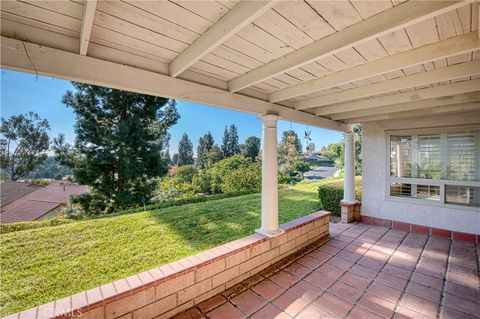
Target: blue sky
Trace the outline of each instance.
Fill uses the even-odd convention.
[[[49,134],[52,139],[60,133],[64,133],[71,144],[75,137],[73,126],[75,122],[75,117],[71,110],[61,103],[61,98],[65,91],[73,87],[68,81],[39,76],[38,79],[35,75],[5,70],[1,70],[1,116],[5,118],[27,112],[33,111],[49,121],[51,128]],[[224,129],[226,125],[235,124],[238,128],[239,139],[241,143],[249,136],[253,135],[261,137],[261,122],[257,116],[216,107],[182,101],[177,101],[177,107],[181,117],[176,125],[169,130],[171,135],[170,148],[171,155],[176,152],[178,143],[184,132],[188,134],[194,145],[195,150],[199,138],[209,130],[212,134],[217,144],[221,144]],[[310,127],[312,139],[317,149],[330,143],[339,141],[341,137],[340,133],[323,129]],[[283,121],[279,121],[278,131],[280,136],[281,132],[292,127],[302,139],[307,128],[306,125]],[[305,141],[301,140],[305,148]]]

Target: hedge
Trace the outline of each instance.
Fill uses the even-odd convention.
[[[340,203],[343,198],[344,193],[343,188],[343,178],[337,178],[333,179],[328,179],[322,182],[318,189],[320,205],[321,209],[331,212],[333,216],[340,216],[341,211],[340,207]],[[355,186],[356,199],[360,201],[361,199],[361,177],[356,177]]]
[[[162,203],[147,205],[145,208],[141,207],[118,211],[111,214],[93,215],[81,218],[59,219],[53,219],[41,221],[23,222],[4,224],[0,224],[0,234],[32,229],[40,228],[59,225],[77,221],[78,220],[86,220],[112,217],[126,214],[130,214],[145,211],[143,210],[149,211],[171,207],[210,201],[240,196],[256,193],[259,191],[243,191],[241,192],[237,192],[209,195],[200,195],[187,197],[180,199],[167,201]]]

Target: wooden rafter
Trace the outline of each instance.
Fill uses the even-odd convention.
[[[414,24],[418,22],[455,9],[464,5],[468,2],[462,1],[408,1],[393,8],[373,16],[363,21],[353,25],[304,47],[266,64],[229,81],[228,85],[231,92],[235,92],[290,70],[304,65],[326,56],[386,34]]]
[[[446,67],[427,72],[418,73],[403,77],[389,80],[369,85],[351,89],[300,101],[295,104],[295,108],[299,110],[314,108],[336,103],[340,103],[367,97],[378,94],[385,93],[407,89],[435,83],[457,79],[480,74],[480,59],[472,62],[459,64]]]
[[[169,66],[169,71],[170,75],[175,77],[179,75],[230,37],[244,27],[270,9],[273,3],[272,1],[241,1],[230,11],[202,35],[190,46],[177,57]]]
[[[480,79],[475,79],[451,84],[416,90],[381,97],[366,99],[322,107],[316,109],[315,114],[320,116],[366,109],[395,104],[411,102],[447,96],[479,91],[480,89]]]
[[[471,93],[464,94],[418,101],[402,103],[362,110],[334,114],[330,117],[334,120],[347,120],[353,118],[368,117],[399,112],[406,111],[415,111],[429,108],[446,106],[454,104],[480,102],[480,92],[473,92]]]
[[[321,78],[302,83],[271,93],[268,97],[270,102],[276,102],[322,90],[345,84],[351,82],[368,78],[416,65],[447,57],[472,51],[480,48],[480,38],[479,40],[475,31],[467,34],[445,40],[420,47],[416,49],[400,53],[351,68],[333,73]]]
[[[80,39],[80,55],[86,55],[88,50],[88,46],[90,41],[91,30],[92,30],[95,13],[96,8],[97,4],[97,0],[86,0],[84,4],[83,18],[81,26]]]

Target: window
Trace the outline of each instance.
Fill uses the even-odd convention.
[[[480,129],[456,131],[410,134],[389,134],[390,149],[389,164],[390,175],[389,186],[389,195],[395,197],[412,198],[422,200],[431,201],[443,204],[452,204],[476,207],[480,207]]]

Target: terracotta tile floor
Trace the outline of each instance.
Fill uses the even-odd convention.
[[[330,224],[330,238],[320,241],[282,262],[267,269],[232,288],[177,316],[176,318],[219,318],[223,319],[246,318],[408,318],[416,319],[431,318],[480,318],[479,246],[473,243],[423,235],[364,224]]]

